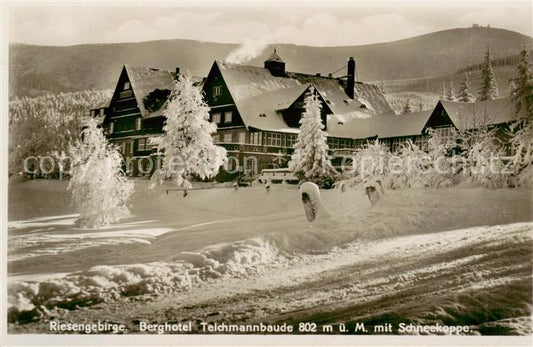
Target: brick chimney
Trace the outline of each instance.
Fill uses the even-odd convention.
[[[353,57],[350,57],[348,61],[347,72],[347,81],[346,92],[349,98],[354,99],[354,88],[356,77],[356,63]]]

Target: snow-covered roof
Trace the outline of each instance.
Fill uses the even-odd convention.
[[[127,73],[139,108],[143,117],[146,117],[150,115],[150,111],[144,107],[144,98],[156,89],[166,89],[171,90],[173,89],[174,77],[173,73],[169,71],[138,66],[124,65]]]
[[[263,130],[266,129],[279,129],[288,127],[283,118],[277,111],[288,107],[307,89],[309,85],[303,85],[297,80],[273,76],[269,70],[261,67],[228,63],[217,60],[215,63],[219,69],[244,123],[248,127],[252,127]]]
[[[357,85],[362,90],[356,94],[361,96],[357,99],[350,99],[346,94],[343,88],[336,79],[293,73],[288,73],[288,77],[281,77],[273,76],[268,69],[255,66],[235,64],[219,61],[214,62],[218,67],[234,101],[243,121],[246,126],[262,130],[283,131],[289,129],[279,111],[287,108],[299,98],[310,86],[314,86],[318,92],[322,96],[333,113],[328,119],[328,134],[341,137],[336,131],[337,127],[330,128],[331,123],[343,123],[352,119],[367,118],[378,110],[391,110],[385,100],[386,107],[380,106],[376,107],[369,100],[376,99],[375,95],[379,94],[383,97],[376,86],[364,86],[361,82]],[[364,92],[370,92],[367,97]]]
[[[520,115],[516,114],[515,104],[510,97],[491,100],[470,103],[456,102],[443,100],[439,101],[454,124],[459,129],[471,129],[477,127],[510,122],[517,119]]]
[[[321,93],[325,99],[330,100],[331,104],[327,103],[332,109],[335,114],[347,114],[356,111],[362,111],[367,113],[385,115],[393,115],[394,112],[388,103],[379,87],[373,84],[365,83],[356,81],[354,87],[354,100],[350,99],[346,94],[343,87],[337,79],[328,77],[311,75],[299,73],[288,72],[286,76],[297,80],[301,83],[313,83]],[[366,107],[366,111],[360,107]]]
[[[363,139],[371,137],[387,138],[394,137],[420,135],[433,111],[429,110],[408,114],[393,116],[372,116],[365,118],[352,118],[341,123],[337,122],[332,122],[328,123],[328,135],[336,137],[340,137],[356,139]]]

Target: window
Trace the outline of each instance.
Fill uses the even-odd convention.
[[[441,144],[444,144],[448,146],[453,146],[455,142],[455,132],[453,128],[454,127],[441,127],[435,129],[435,133],[441,140]]]
[[[99,114],[101,117],[104,116],[104,108],[102,108],[99,110]]]
[[[135,128],[138,132],[141,128],[141,122],[142,122],[140,117],[139,116],[136,120],[136,124]]]
[[[281,142],[282,134],[278,133],[269,133],[267,134],[266,145],[269,146],[276,146],[281,147]]]
[[[231,143],[233,140],[232,133],[225,133],[224,136],[224,142],[227,143]]]
[[[339,142],[339,148],[342,149],[348,148],[352,148],[351,140],[349,139],[340,139]]]
[[[131,86],[129,81],[124,83],[124,86],[123,90],[128,90],[132,87]]]
[[[360,148],[365,146],[368,142],[368,140],[366,139],[358,139],[354,141],[354,148]]]
[[[114,130],[114,122],[111,122],[109,125],[109,134],[113,134]]]
[[[150,138],[146,138],[146,150],[153,150],[151,149],[158,146],[151,143],[151,139]]]
[[[250,157],[251,158],[246,158],[245,165],[245,170],[250,173],[250,174],[255,175],[258,173],[257,160],[256,158]]]
[[[420,149],[426,151],[428,150],[428,137],[424,135],[418,135],[420,136],[416,136],[414,144]]]
[[[120,143],[119,141],[120,153],[125,154],[125,142],[121,141]]]
[[[218,85],[220,86],[214,86],[213,89],[213,95],[214,97],[218,96],[222,94],[222,86]]]
[[[224,113],[224,122],[227,123],[231,123],[233,122],[233,118],[232,116],[233,112],[231,111],[229,111]]]
[[[145,138],[143,138],[138,140],[138,145],[137,150],[140,151],[145,151],[146,149],[147,139]]]
[[[220,124],[221,122],[221,113],[213,113],[212,116],[212,122],[216,124]]]
[[[399,149],[401,145],[406,143],[407,142],[407,138],[405,137],[394,137],[392,141],[392,152],[396,152]]]
[[[291,134],[287,134],[287,147],[293,147],[296,142],[297,138],[297,135]]]
[[[335,149],[339,148],[339,139],[337,138],[328,138],[328,145],[330,149]]]
[[[215,143],[219,143],[220,141],[220,135],[216,134],[217,135],[212,135],[213,141]]]
[[[126,154],[131,154],[133,149],[132,143],[129,142],[131,141],[125,141],[124,144],[123,153]]]
[[[240,132],[239,135],[239,143],[245,143],[246,141],[245,142],[246,138],[246,132],[242,131],[244,132]]]
[[[263,144],[261,142],[262,133],[260,132],[255,132],[250,134],[250,139],[249,143],[255,145],[259,145]]]

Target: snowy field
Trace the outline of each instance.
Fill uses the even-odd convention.
[[[295,323],[313,321],[319,325],[358,322],[371,326],[380,322],[461,325],[474,327],[474,334],[531,334],[531,293],[533,232],[531,194],[527,189],[490,190],[466,186],[434,190],[414,189],[389,192],[373,207],[361,191],[322,190],[322,200],[331,217],[311,224],[306,220],[297,186],[273,185],[268,194],[261,185],[235,190],[222,188],[190,191],[187,197],[176,191],[165,193],[164,187],[148,191],[146,181],[135,180],[135,193],[131,202],[133,216],[109,228],[95,230],[74,228],[76,213],[70,205],[65,181],[11,182],[9,193],[8,276],[9,328],[10,333],[49,333],[47,322],[52,319],[85,322],[101,320],[124,323],[130,331],[138,331],[139,321],[156,322]]]

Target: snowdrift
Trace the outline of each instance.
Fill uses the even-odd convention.
[[[203,221],[205,226],[185,234],[169,231],[158,236],[166,238],[165,242],[185,243],[189,236],[196,243],[205,243],[200,249],[183,249],[155,262],[109,266],[99,265],[73,273],[38,280],[28,279],[10,281],[8,287],[9,321],[22,323],[53,314],[54,310],[75,309],[123,297],[184,291],[203,283],[226,277],[244,277],[256,274],[266,269],[286,266],[298,262],[300,258],[331,252],[350,243],[367,241],[420,233],[453,229],[457,225],[463,227],[493,222],[487,216],[492,211],[479,206],[481,196],[489,205],[491,197],[497,197],[503,205],[516,200],[516,194],[503,191],[496,194],[491,191],[470,189],[466,192],[447,190],[416,190],[389,192],[373,207],[362,191],[350,191],[343,193],[339,190],[321,191],[322,199],[330,214],[328,218],[309,223],[306,218],[297,187],[275,186],[267,196],[261,186],[236,191],[224,190],[197,192],[186,198],[149,193],[152,199],[145,203],[150,217],[175,219],[191,213],[189,221]],[[483,213],[466,218],[471,212],[464,208],[475,204]],[[205,223],[205,221],[222,216],[227,217],[220,222]],[[159,202],[160,210],[154,211],[151,202]],[[171,207],[179,203],[179,212]],[[216,242],[222,239],[235,240],[228,242]],[[170,225],[169,230],[176,230],[176,225]]]

